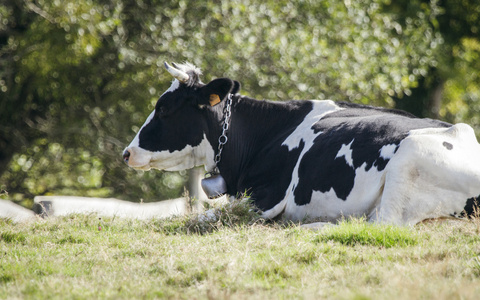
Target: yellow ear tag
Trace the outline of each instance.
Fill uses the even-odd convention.
[[[210,105],[213,106],[219,103],[220,103],[221,99],[220,101],[219,95],[215,94],[211,94],[209,98]]]

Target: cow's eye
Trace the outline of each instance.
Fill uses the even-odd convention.
[[[157,112],[158,116],[162,117],[163,116],[165,115],[167,111],[165,107],[162,106],[157,108]]]

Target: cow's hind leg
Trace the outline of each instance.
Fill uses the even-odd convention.
[[[396,154],[390,161],[385,169],[385,177],[383,193],[378,208],[369,216],[372,221],[399,224],[414,224],[426,219],[453,216],[459,216],[466,206],[470,194],[474,193],[470,187],[480,186],[474,169],[460,160],[461,156],[455,153],[450,154],[442,145],[443,136],[418,135],[411,137],[407,137],[400,146]],[[441,145],[437,147],[434,147],[436,143]]]

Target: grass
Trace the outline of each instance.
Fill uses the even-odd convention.
[[[368,223],[363,219],[352,219],[347,221],[343,221],[337,226],[330,226],[325,228],[318,237],[319,242],[324,242],[333,241],[347,246],[366,245],[389,248],[392,247],[402,247],[412,245],[416,245],[418,242],[418,235],[413,232],[411,228],[388,225],[379,226],[374,224]]]
[[[6,299],[293,299],[477,299],[480,292],[480,220],[428,222],[412,227],[400,227],[368,224],[361,220],[348,220],[320,231],[313,231],[291,224],[265,222],[245,203],[234,203],[211,211],[203,216],[178,217],[164,220],[136,221],[116,218],[100,219],[94,215],[73,215],[68,217],[42,220],[25,224],[15,224],[7,220],[0,220],[0,299]]]

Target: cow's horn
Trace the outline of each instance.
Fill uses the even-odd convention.
[[[185,83],[188,81],[189,77],[189,76],[187,73],[180,70],[176,68],[171,66],[166,62],[164,64],[167,70],[172,76],[180,81],[180,82]]]

